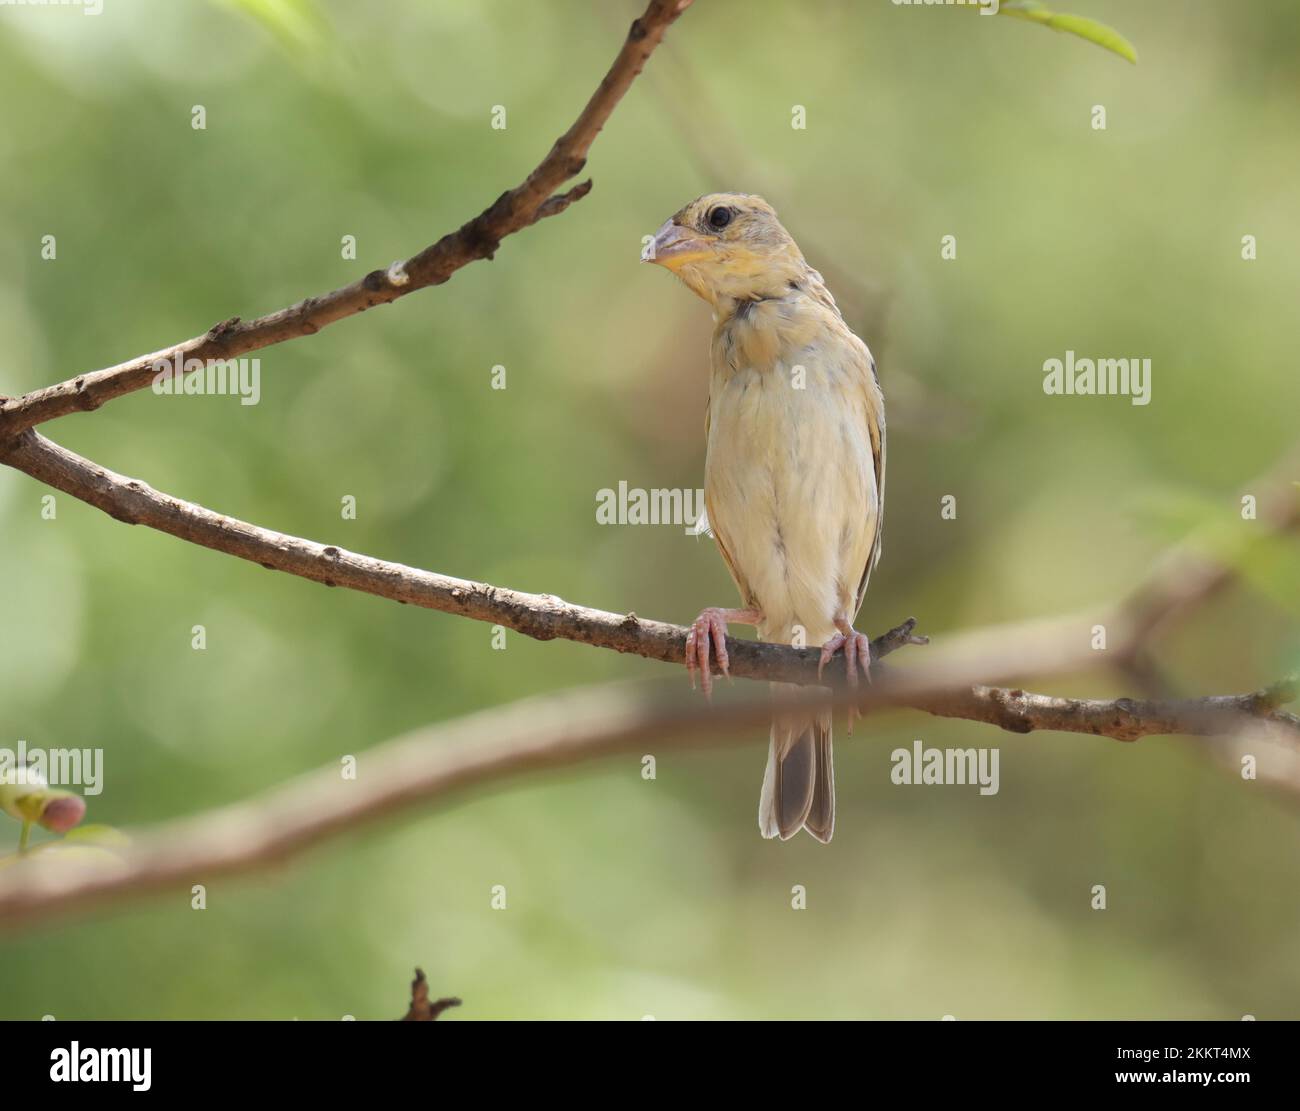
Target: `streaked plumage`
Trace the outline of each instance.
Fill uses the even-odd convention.
[[[851,628],[880,552],[885,460],[883,400],[868,347],[848,328],[829,292],[762,197],[714,193],[690,203],[661,227],[647,258],[670,269],[714,310],[705,485],[708,520],[743,602],[743,610],[705,610],[688,639],[688,667],[698,665],[708,691],[710,641],[724,673],[727,663],[723,641],[726,620],[755,624],[762,640],[824,646],[823,661],[843,645],[853,682],[869,662],[865,638]],[[773,724],[758,821],[764,836],[787,838],[803,827],[823,842],[834,832],[834,792],[830,714],[777,717]]]

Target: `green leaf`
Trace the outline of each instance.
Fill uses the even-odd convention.
[[[1058,31],[1075,35],[1102,47],[1136,64],[1138,55],[1135,48],[1124,36],[1114,29],[1091,18],[1053,12],[1038,0],[1008,0],[1000,5],[997,14],[1025,20],[1043,25]]]

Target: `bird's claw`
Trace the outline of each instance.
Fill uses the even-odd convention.
[[[686,665],[690,674],[693,690],[695,686],[695,672],[698,667],[703,693],[711,699],[712,687],[712,677],[710,665],[711,650],[716,656],[716,662],[721,673],[729,678],[729,657],[726,644],[727,622],[722,610],[711,607],[701,612],[689,629],[686,641]]]
[[[859,684],[859,673],[869,684],[871,659],[870,638],[850,627],[847,633],[837,633],[823,645],[818,664],[818,675],[820,680],[826,665],[842,646],[846,662],[848,682],[851,688],[857,688]],[[852,734],[853,724],[861,715],[856,704],[850,704],[848,711],[848,732]]]

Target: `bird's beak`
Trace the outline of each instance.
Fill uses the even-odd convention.
[[[671,269],[685,262],[705,257],[710,251],[709,243],[683,227],[668,220],[659,228],[653,239],[642,252],[642,261],[656,263]]]

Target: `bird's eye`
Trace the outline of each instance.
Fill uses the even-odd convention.
[[[710,226],[716,230],[720,230],[726,227],[732,220],[734,213],[729,207],[723,206],[717,206],[708,213],[707,220]]]

